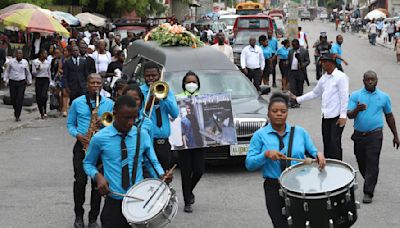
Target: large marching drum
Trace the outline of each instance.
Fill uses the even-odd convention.
[[[357,219],[357,211],[359,204],[355,199],[354,192],[357,186],[355,170],[349,165],[338,160],[327,159],[325,168],[321,171],[316,163],[310,164],[305,164],[301,163],[291,166],[282,173],[279,179],[281,187],[280,192],[285,202],[285,206],[281,211],[287,218],[288,223],[290,227],[295,228],[347,228],[354,224]]]
[[[122,213],[132,227],[145,228],[160,228],[169,224],[176,215],[178,210],[178,202],[175,190],[171,188],[162,180],[149,178],[131,187],[128,191],[122,202]],[[134,197],[144,199],[141,201],[131,198]]]

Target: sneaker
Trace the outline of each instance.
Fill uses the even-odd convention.
[[[273,83],[272,87],[274,88],[278,88],[277,87],[276,83]]]
[[[76,217],[74,224],[74,228],[84,228],[84,224],[83,219],[82,217]]]
[[[193,211],[192,206],[190,204],[186,204],[188,205],[185,205],[184,210],[184,212],[188,213],[192,213]]]
[[[16,117],[15,120],[16,122],[20,122],[22,120],[18,117]]]
[[[191,199],[189,203],[192,204],[196,203],[195,202],[195,197],[193,193],[191,195]]]
[[[364,204],[368,204],[372,203],[372,196],[369,194],[364,194],[363,202]]]
[[[62,116],[65,117],[67,117],[67,112],[62,112]]]

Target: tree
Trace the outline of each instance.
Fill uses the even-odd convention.
[[[18,3],[28,3],[36,5],[42,7],[46,8],[45,7],[52,4],[53,0],[1,0],[0,3],[0,9],[4,8],[10,5]]]

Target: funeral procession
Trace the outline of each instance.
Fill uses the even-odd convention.
[[[400,120],[400,35],[400,0],[25,0],[0,0],[0,228],[289,228],[400,228],[400,141],[395,120]]]

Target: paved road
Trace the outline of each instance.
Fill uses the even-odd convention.
[[[74,219],[72,189],[73,176],[72,163],[72,150],[73,140],[67,133],[65,127],[65,119],[35,120],[27,127],[0,135],[0,227],[64,227],[71,228]],[[173,184],[179,195],[180,205],[179,212],[171,227],[272,227],[266,211],[262,185],[263,180],[259,172],[249,173],[241,166],[209,166],[206,173],[195,191],[196,201],[193,214],[186,214],[181,211],[183,207],[179,172],[175,172],[175,180]],[[373,204],[369,205],[362,205],[355,228],[392,227],[400,227],[400,197],[400,181],[398,176],[400,159],[400,152],[392,149],[390,132],[386,126],[385,136],[381,159],[381,173]],[[371,47],[367,41],[346,33],[344,37],[344,56],[350,64],[345,70],[350,77],[352,90],[360,88],[362,75],[368,69],[374,69],[379,75],[379,87],[391,95],[395,115],[400,123],[400,107],[396,104],[400,100],[398,75],[399,67],[395,62],[394,52],[381,47]],[[290,110],[290,122],[303,126],[309,131],[318,148],[322,148],[320,128],[320,100],[305,103],[300,109]],[[316,40],[320,31],[327,31],[330,40],[337,34],[333,31],[333,24],[307,23],[303,24],[305,31],[309,33],[310,42]],[[350,136],[352,129],[352,122],[348,122],[343,137],[344,160],[356,167]],[[309,73],[313,85],[305,89],[310,90],[315,84],[314,67],[310,66]],[[357,190],[357,199],[361,199],[363,193]],[[362,178],[358,177],[359,181],[362,187]]]

